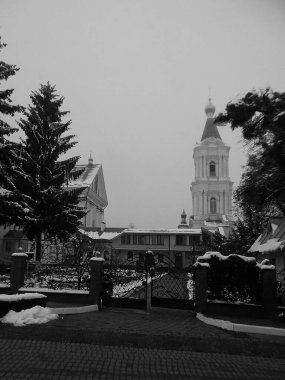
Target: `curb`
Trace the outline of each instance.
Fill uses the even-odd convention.
[[[197,313],[196,317],[201,321],[207,324],[221,328],[229,331],[259,334],[278,336],[284,336],[285,338],[285,329],[279,328],[262,326],[254,325],[236,324],[229,321],[211,318],[207,317],[201,313]]]
[[[59,315],[76,314],[87,313],[89,312],[98,311],[98,305],[87,305],[89,306],[75,307],[57,308],[49,308],[47,306],[47,309],[49,309],[52,314],[61,314]]]

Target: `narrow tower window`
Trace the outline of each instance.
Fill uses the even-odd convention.
[[[210,200],[210,213],[216,213],[216,200],[213,196]]]
[[[214,176],[216,176],[216,167],[215,162],[211,161],[209,165],[209,173],[211,177]]]

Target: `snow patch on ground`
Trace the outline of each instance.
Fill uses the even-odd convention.
[[[2,323],[12,324],[17,327],[24,326],[31,324],[43,324],[58,318],[58,314],[53,314],[49,308],[44,308],[40,306],[35,306],[35,307],[17,312],[10,310],[4,317],[0,319]]]

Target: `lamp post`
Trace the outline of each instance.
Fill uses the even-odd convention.
[[[153,274],[155,266],[154,255],[152,251],[148,248],[146,248],[146,251],[144,257],[144,268],[146,272],[146,310],[150,310],[151,306],[151,274]]]

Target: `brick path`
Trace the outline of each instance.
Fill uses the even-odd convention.
[[[162,309],[152,309],[150,313],[136,310],[118,309],[113,308],[91,313],[63,316],[59,319],[40,326],[31,325],[26,327],[18,328],[0,323],[0,379],[65,379],[166,379],[211,379],[285,379],[285,338],[260,335],[236,334],[207,325],[194,318],[190,311]]]
[[[236,379],[280,380],[285,378],[285,360],[223,354],[151,349],[141,348],[130,348],[121,346],[100,346],[78,343],[19,340],[12,340],[0,339],[0,379],[6,380],[31,379],[50,379],[54,380],[59,379],[117,379],[126,380],[141,379],[145,380],[150,379],[189,379],[193,380]]]

